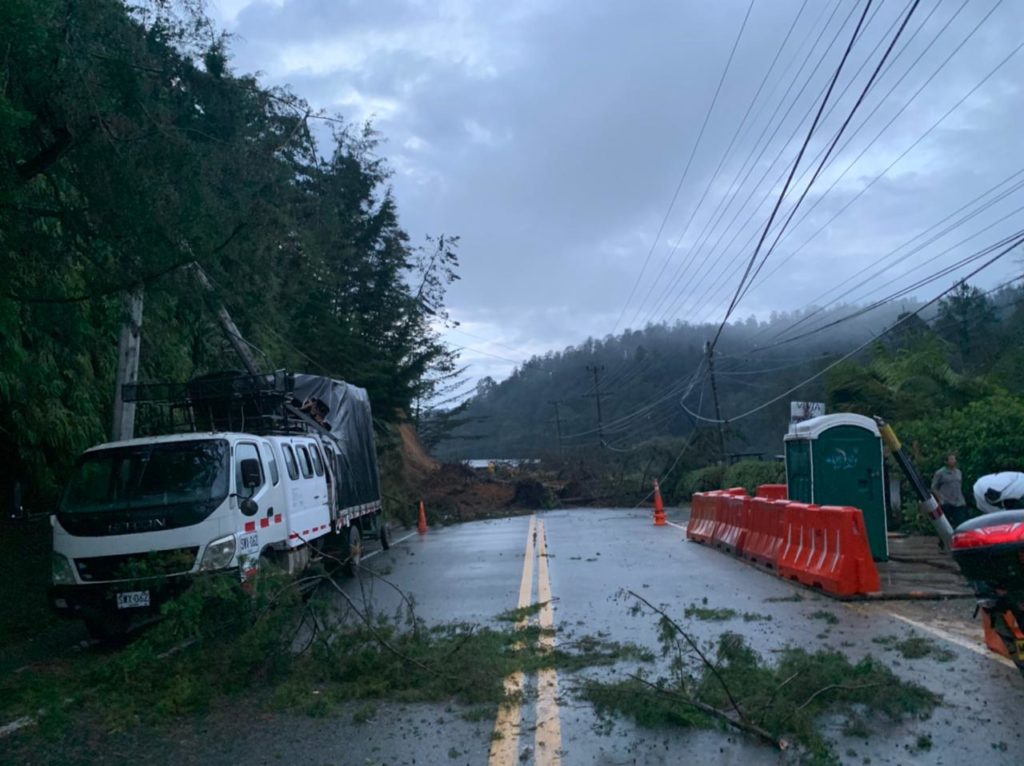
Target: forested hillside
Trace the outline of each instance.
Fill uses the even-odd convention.
[[[141,381],[182,380],[211,370],[240,367],[213,321],[186,266],[201,263],[263,365],[331,374],[369,388],[378,419],[391,420],[416,397],[429,397],[454,362],[430,326],[444,313],[443,294],[457,264],[452,237],[413,243],[401,228],[378,138],[371,128],[315,111],[294,92],[261,87],[254,76],[231,71],[229,42],[215,31],[196,3],[126,5],[116,0],[4,0],[0,5],[0,269],[0,456],[5,496],[15,478],[23,482],[29,504],[41,508],[52,499],[75,452],[106,437],[109,429],[116,345],[127,292],[144,292]]]
[[[782,438],[788,426],[790,400],[825,401],[830,412],[847,410],[882,415],[908,427],[927,460],[934,462],[942,450],[975,448],[978,460],[968,459],[974,474],[1024,464],[1024,441],[1016,457],[1001,446],[998,459],[981,458],[975,439],[982,420],[1015,423],[1024,389],[1024,290],[1010,286],[987,292],[962,284],[934,306],[890,302],[869,312],[855,306],[813,309],[730,325],[723,334],[713,362],[728,455],[752,453],[769,458],[782,453]],[[436,449],[448,457],[528,457],[554,454],[559,446],[555,402],[561,422],[563,456],[599,451],[593,369],[597,369],[601,395],[605,460],[655,472],[673,466],[683,444],[692,443],[677,469],[700,467],[718,459],[720,451],[709,369],[702,345],[718,328],[680,324],[673,327],[653,326],[530,359],[504,381],[481,380],[475,396],[448,419],[457,425]],[[977,410],[969,425],[960,413],[969,404]]]

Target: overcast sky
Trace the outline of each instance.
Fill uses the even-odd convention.
[[[461,280],[448,295],[451,312],[462,328],[445,334],[462,352],[472,376],[504,377],[522,358],[653,320],[720,320],[867,0],[569,1],[211,0],[211,13],[233,36],[233,68],[239,72],[259,72],[265,84],[288,85],[312,104],[357,122],[370,119],[384,137],[403,225],[415,240],[440,233],[461,235]],[[1023,168],[1024,52],[1011,56],[1024,39],[1024,0],[922,0],[876,81],[735,317],[822,303],[869,276],[846,300],[874,300],[1024,227],[1022,173],[959,215],[972,212],[1006,190],[1005,197],[948,233],[929,228]],[[777,221],[784,221],[824,149],[847,116],[909,7],[907,0],[875,0],[816,131]],[[1009,256],[973,280],[989,288],[1021,271],[1021,258]],[[931,298],[978,262],[916,291]],[[851,276],[919,234],[917,239],[856,280]],[[989,79],[957,106],[988,75]]]

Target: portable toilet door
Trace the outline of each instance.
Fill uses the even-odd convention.
[[[857,507],[862,511],[873,557],[881,561],[888,560],[887,523],[884,488],[884,451],[879,431],[873,419],[850,413],[821,416],[795,424],[786,438],[787,480],[790,484],[790,498],[822,505],[841,505]]]

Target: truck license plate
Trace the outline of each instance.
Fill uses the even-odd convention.
[[[150,607],[150,595],[149,591],[132,591],[130,592],[121,592],[117,594],[117,605],[118,609],[146,607]]]

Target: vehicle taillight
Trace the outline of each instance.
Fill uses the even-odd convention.
[[[1004,524],[955,533],[951,544],[954,550],[972,548],[983,547],[1015,543],[1024,543],[1024,523],[1019,522],[1008,524]]]

